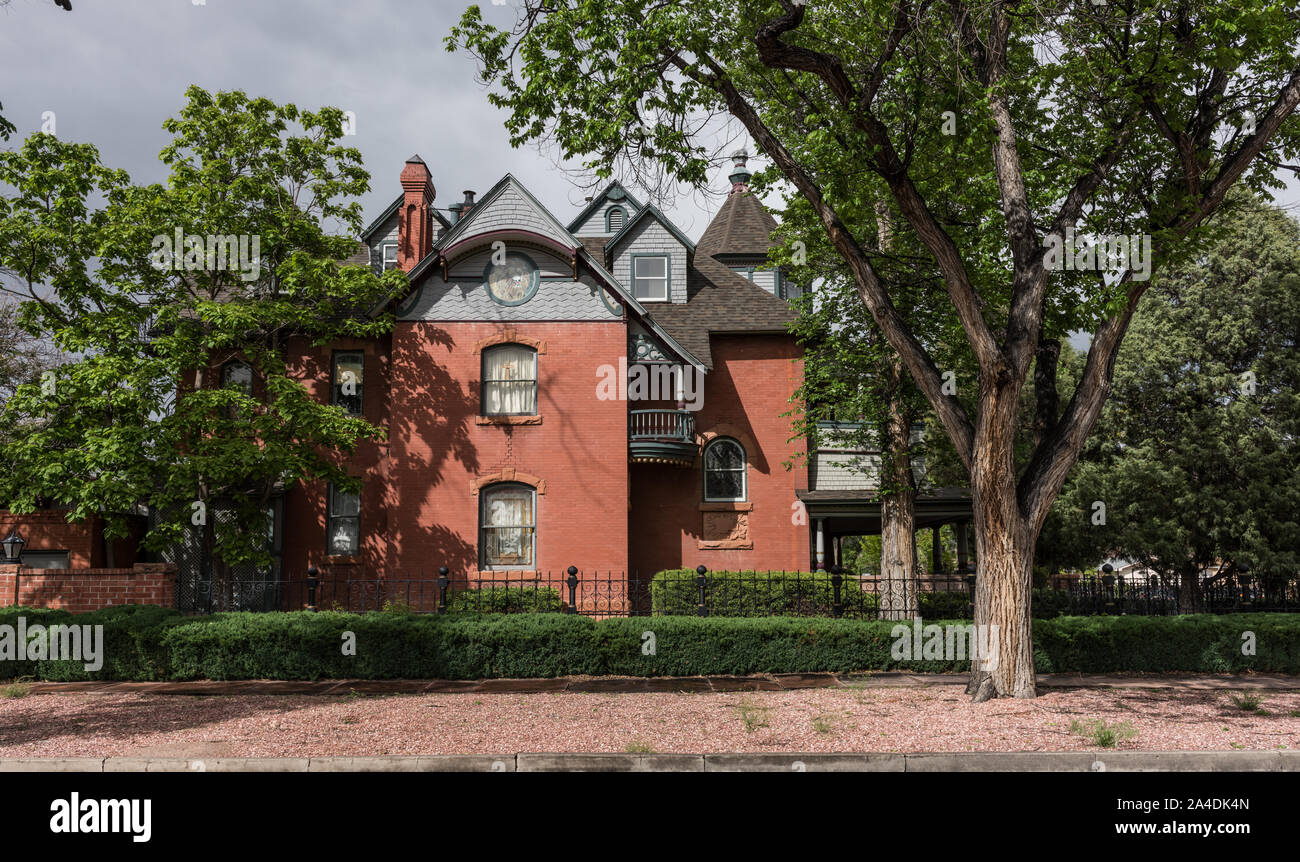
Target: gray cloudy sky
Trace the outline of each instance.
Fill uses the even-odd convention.
[[[54,111],[60,138],[96,143],[106,164],[127,170],[137,182],[163,181],[166,173],[156,157],[168,139],[160,124],[182,107],[184,90],[193,82],[211,91],[236,89],[310,109],[330,104],[357,114],[357,134],[347,142],[362,152],[373,190],[362,201],[368,222],[399,194],[398,176],[405,160],[416,152],[428,162],[437,191],[435,205],[444,208],[462,199],[462,189],[484,192],[507,172],[513,173],[564,222],[578,213],[587,191],[536,147],[510,149],[502,113],[488,104],[471,56],[446,52],[441,42],[468,3],[458,0],[332,0],[206,0],[203,6],[187,0],[72,0],[73,12],[62,11],[50,0],[12,0],[0,8],[0,99],[5,117],[19,128],[10,145],[41,128],[43,112]],[[697,239],[722,201],[719,196],[683,195],[668,208],[686,234]],[[483,0],[484,18],[505,27],[514,21],[514,8]],[[714,191],[726,190],[725,168],[718,171]]]
[[[465,188],[482,193],[509,170],[564,222],[580,208],[586,191],[536,148],[510,149],[501,112],[488,105],[472,57],[446,53],[441,42],[468,3],[457,0],[203,0],[72,0],[73,12],[62,11],[50,0],[0,0],[0,99],[6,117],[18,127],[17,141],[40,128],[43,111],[54,111],[60,138],[96,143],[106,164],[125,169],[140,183],[166,179],[157,155],[167,140],[160,124],[180,108],[186,87],[193,82],[209,90],[236,89],[309,108],[331,105],[357,113],[357,134],[348,141],[362,152],[374,189],[362,201],[368,222],[400,192],[397,177],[406,158],[418,152],[431,167],[439,208],[457,202]],[[727,187],[725,167],[714,174],[713,195],[683,195],[666,208],[689,237],[699,238]],[[514,22],[514,6],[481,2],[485,18],[504,27]],[[1279,199],[1295,211],[1300,192],[1294,181]]]

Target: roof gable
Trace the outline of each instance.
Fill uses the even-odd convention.
[[[570,233],[576,231],[606,203],[612,201],[625,201],[631,210],[640,210],[642,205],[621,183],[616,180],[610,183],[604,190],[590,201],[578,215],[568,224],[567,229]]]
[[[582,245],[512,174],[506,174],[463,218],[436,243],[435,250],[442,255],[478,236],[498,232],[518,232],[538,236],[572,252]]]
[[[648,217],[653,218],[663,225],[690,253],[694,253],[697,245],[688,238],[656,207],[652,205],[647,205],[627,221],[623,228],[608,239],[605,244],[605,251],[608,256],[623,240],[630,236],[638,223]]]

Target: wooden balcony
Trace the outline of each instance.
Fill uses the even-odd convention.
[[[699,447],[695,440],[695,416],[688,410],[634,410],[629,412],[629,457],[631,463],[648,464],[665,464],[684,467],[692,467],[699,453]]]

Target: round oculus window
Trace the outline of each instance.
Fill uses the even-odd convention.
[[[489,264],[485,276],[487,289],[491,297],[497,302],[508,305],[521,304],[531,298],[536,291],[539,279],[539,274],[536,266],[531,259],[521,253],[508,253],[504,262]]]

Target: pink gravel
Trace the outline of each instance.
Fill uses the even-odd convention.
[[[1048,691],[1034,700],[1000,700],[971,705],[959,689],[831,688],[774,692],[720,693],[638,693],[438,694],[337,697],[291,695],[194,697],[141,694],[59,694],[0,699],[0,756],[295,757],[538,752],[638,752],[1058,751],[1094,749],[1091,740],[1070,731],[1072,721],[1128,722],[1137,734],[1119,748],[1145,750],[1293,749],[1300,746],[1300,692],[1263,692],[1264,716],[1242,711],[1225,692],[1082,689]]]

